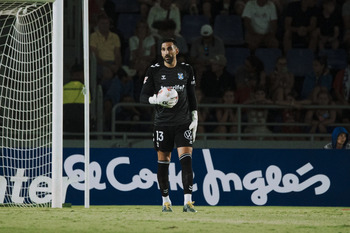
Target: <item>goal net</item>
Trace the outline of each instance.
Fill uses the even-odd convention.
[[[54,96],[55,89],[53,85],[55,76],[53,58],[53,2],[47,1],[4,1],[0,0],[0,131],[1,142],[0,162],[0,205],[13,206],[51,206],[53,195],[53,170],[52,166],[53,160],[53,118]]]

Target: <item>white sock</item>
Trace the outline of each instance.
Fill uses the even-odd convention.
[[[185,194],[184,197],[184,205],[185,205],[189,202],[193,203],[192,202],[192,194]]]
[[[165,197],[162,196],[163,204],[163,206],[165,202],[169,202],[171,205],[171,199],[170,201],[169,195]]]

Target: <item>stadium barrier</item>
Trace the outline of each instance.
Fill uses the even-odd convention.
[[[196,205],[245,206],[350,206],[350,175],[349,171],[350,163],[349,151],[343,150],[313,150],[297,149],[293,150],[279,149],[194,149],[193,156],[194,185],[193,196]],[[92,205],[161,205],[161,198],[157,183],[157,176],[156,153],[153,149],[93,148],[91,152],[90,173],[90,192]],[[65,148],[64,153],[64,202],[82,206],[84,199],[84,167],[83,148]],[[177,157],[177,153],[174,149],[171,163],[169,168],[170,196],[174,205],[183,205],[183,195],[180,166]]]
[[[308,109],[334,109],[337,111],[350,110],[350,106],[338,105],[302,105],[297,108],[292,106],[272,105],[258,105],[236,104],[231,105],[221,104],[199,104],[199,111],[206,109],[207,111],[214,112],[221,108],[230,108],[237,114],[237,121],[224,123],[218,122],[214,120],[210,120],[198,123],[207,128],[214,128],[218,126],[234,126],[238,130],[234,133],[216,133],[212,131],[202,133],[198,132],[198,138],[205,141],[218,139],[222,140],[223,137],[240,141],[251,140],[263,141],[290,140],[296,141],[300,140],[305,141],[313,141],[321,139],[319,138],[330,140],[330,134],[314,133],[305,133],[305,129],[311,125],[303,122],[304,118],[300,121],[290,122],[284,122],[279,115],[284,110],[298,111],[303,115]],[[150,129],[153,123],[153,120],[118,120],[119,115],[124,107],[133,107],[143,109],[147,109],[152,113],[154,106],[145,104],[135,103],[119,103],[112,108],[112,115],[111,132],[103,132],[103,135],[108,135],[115,139],[121,139],[126,140],[131,139],[143,139],[148,138],[150,130],[146,131],[144,129]],[[256,109],[268,111],[268,116],[265,122],[248,122],[247,117],[247,111]],[[262,130],[251,133],[245,131],[246,128],[251,126],[266,127],[269,131]],[[350,123],[339,123],[337,121],[329,127],[339,126],[350,127]],[[294,127],[299,128],[300,132],[287,132]]]

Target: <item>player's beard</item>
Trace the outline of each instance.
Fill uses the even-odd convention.
[[[171,64],[173,63],[174,57],[170,56],[165,56],[163,59],[166,63]]]

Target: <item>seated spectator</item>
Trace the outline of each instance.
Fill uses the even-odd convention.
[[[85,86],[84,83],[84,66],[77,64],[71,67],[70,74],[70,81],[64,85],[63,90],[63,132],[80,133],[84,133],[84,101],[85,103],[83,90]],[[81,138],[74,136],[65,137],[66,139]]]
[[[109,131],[111,126],[111,120],[112,110],[113,106],[121,102],[134,102],[134,88],[133,77],[136,73],[135,70],[130,70],[127,66],[123,66],[119,71],[118,69],[117,76],[113,80],[107,92],[104,96],[104,116],[105,130]],[[139,113],[135,108],[131,108],[132,115],[135,116],[134,120],[138,120]],[[122,113],[121,108],[117,109],[117,113]]]
[[[158,0],[138,0],[138,2],[140,6],[140,20],[144,20],[147,21],[148,15],[150,10],[154,5],[157,1]]]
[[[90,32],[92,32],[98,30],[97,25],[98,27],[98,20],[101,15],[105,15],[110,18],[113,22],[116,22],[117,17],[114,11],[115,7],[113,1],[109,0],[89,0],[89,22]]]
[[[315,31],[318,42],[318,50],[322,50],[326,48],[338,49],[340,42],[339,38],[341,21],[340,12],[336,7],[336,0],[323,0],[322,5],[322,11],[319,15],[317,21],[318,25]]]
[[[117,72],[121,65],[122,58],[121,55],[121,44],[119,36],[117,34],[110,31],[110,21],[108,17],[104,15],[99,17],[98,24],[98,31],[94,32],[90,35],[90,48],[92,52],[96,56],[97,62],[97,68],[98,78],[101,78],[103,75],[103,67],[109,68],[114,75]]]
[[[317,18],[318,10],[315,6],[315,0],[301,0],[299,1],[293,1],[289,3],[286,9],[285,14],[284,27],[285,27],[284,31],[283,46],[285,54],[293,47],[295,47],[297,44],[312,49],[314,52],[316,49],[317,43],[314,31],[317,25]]]
[[[174,4],[179,8],[181,15],[189,14],[194,15],[198,15],[199,13],[197,2],[197,0],[174,0]]]
[[[203,0],[201,3],[200,9],[202,14],[207,17],[212,25],[214,24],[215,18],[218,15],[225,15],[234,14],[235,10],[235,5],[234,0]]]
[[[247,57],[243,65],[237,69],[234,76],[235,80],[236,90],[235,97],[236,103],[241,104],[248,100],[253,92],[257,86],[266,86],[266,74],[264,71],[264,65],[262,61],[258,57],[254,55],[249,55],[251,56]]]
[[[286,96],[296,92],[294,88],[295,79],[294,75],[290,72],[288,70],[287,64],[287,60],[285,56],[282,56],[277,59],[275,69],[269,76],[268,85],[269,89],[269,93],[273,101],[280,101],[285,100]]]
[[[233,107],[226,107],[218,108],[216,111],[216,116],[217,122],[222,123],[222,125],[217,126],[217,128],[213,131],[216,133],[226,134],[227,133],[237,133],[237,116],[236,112]],[[228,89],[223,92],[222,98],[217,102],[221,104],[233,105],[234,103],[234,92],[232,89]],[[218,139],[222,139],[224,140],[228,139],[227,137],[223,136],[219,136]]]
[[[242,16],[242,14],[246,4],[249,0],[236,0],[234,3],[234,7],[233,5],[234,10],[234,14],[240,16]]]
[[[347,130],[343,127],[337,127],[333,130],[332,135],[332,141],[324,146],[324,149],[350,149],[349,136],[349,134]]]
[[[282,110],[281,115],[281,121],[284,123],[293,124],[301,122],[301,118],[302,114],[300,107],[301,105],[292,94],[287,94],[283,100],[279,100],[275,101],[275,104],[289,106],[294,107],[292,108],[286,108]],[[300,126],[294,125],[290,125],[286,126],[282,126],[281,129],[281,133],[289,134],[293,134],[302,133],[302,129]],[[293,137],[286,137],[285,140],[296,140],[301,138]],[[276,119],[276,115],[275,118],[273,119]]]
[[[306,112],[305,117],[305,123],[311,124],[309,125],[311,126],[307,128],[307,132],[312,133],[330,133],[333,129],[330,125],[334,123],[336,119],[336,113],[335,109],[319,108],[321,109],[310,109]],[[317,105],[323,105],[321,106],[330,105],[334,105],[334,103],[331,98],[330,94],[327,90],[323,90],[318,93],[316,101],[314,103]]]
[[[248,108],[247,113],[247,119],[248,123],[252,123],[255,125],[251,125],[247,126],[244,130],[244,133],[257,133],[268,134],[272,133],[270,129],[266,126],[267,119],[268,119],[269,110],[265,108],[258,109],[252,108]],[[257,86],[254,91],[251,95],[250,99],[246,100],[243,104],[252,104],[257,105],[272,104],[273,102],[267,97],[265,87],[261,86]],[[260,137],[248,137],[251,139],[257,139],[261,140],[265,138],[266,137],[262,136]]]
[[[173,5],[172,0],[160,0],[159,3],[154,4],[154,6],[150,9],[147,20],[150,29],[152,34],[153,35],[158,37],[159,36],[158,32],[159,26],[161,26],[163,21],[167,20],[171,20],[170,19],[174,21],[176,25],[175,34],[179,34],[181,30],[181,16],[179,8],[174,4]]]
[[[305,76],[301,92],[301,100],[309,100],[312,102],[316,102],[318,94],[319,93],[321,89],[325,89],[329,92],[330,92],[332,87],[333,77],[328,68],[327,61],[327,57],[323,56],[317,56],[314,58],[313,65],[313,72]]]
[[[350,0],[346,0],[342,7],[342,15],[344,31],[343,34],[343,42],[344,46],[350,55]]]
[[[248,44],[248,48],[252,51],[260,47],[275,48],[279,48],[279,43],[276,37],[277,25],[277,15],[276,8],[273,2],[269,0],[254,0],[248,2],[245,6],[242,16],[244,21],[245,31],[245,40]]]
[[[339,105],[343,105],[349,107],[350,105],[350,55],[349,53],[347,60],[347,67],[344,69],[338,71],[333,82],[333,90],[336,104]],[[338,113],[342,122],[345,123],[349,123],[350,121],[350,111],[349,109],[345,110],[339,110]]]
[[[129,38],[130,60],[130,66],[135,69],[138,70],[140,65],[141,66],[149,66],[155,60],[156,56],[156,42],[153,36],[151,34],[150,36],[148,25],[146,21],[141,20],[137,24],[135,30],[135,34],[131,37]]]
[[[192,44],[190,51],[190,59],[196,73],[197,80],[201,80],[202,74],[207,68],[210,64],[210,59],[212,59],[218,55],[225,55],[225,47],[223,41],[218,37],[213,34],[213,28],[208,24],[201,26],[201,37],[197,38]]]
[[[224,90],[229,88],[233,90],[235,86],[234,77],[227,71],[226,67],[227,61],[225,55],[218,55],[210,60],[211,64],[211,69],[203,74],[203,76],[200,82],[200,88],[206,96],[206,100],[210,102],[217,102],[222,96]]]

